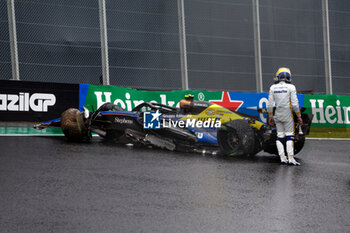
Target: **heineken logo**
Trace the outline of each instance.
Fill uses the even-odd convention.
[[[327,124],[327,123],[332,125],[335,124],[350,124],[349,114],[350,110],[350,106],[343,106],[340,100],[336,100],[335,105],[326,105],[324,99],[309,99],[309,101],[311,105],[312,114],[314,115],[312,123],[317,124]]]
[[[139,105],[144,102],[146,101],[142,100],[137,100],[133,99],[130,93],[126,92],[125,95],[125,99],[122,99],[118,98],[114,100],[111,99],[112,93],[113,92],[105,92],[95,91],[94,93],[96,97],[97,103],[97,108],[98,108],[102,105],[107,102],[112,102],[117,105],[121,106],[123,108],[128,111],[132,111],[133,108]],[[167,100],[167,96],[164,94],[160,94],[161,105],[162,104],[167,105],[173,107],[178,107],[179,103],[178,102],[175,106],[175,101],[173,101]],[[149,101],[150,102],[157,102],[159,101],[153,100]]]

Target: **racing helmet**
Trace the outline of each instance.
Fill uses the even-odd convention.
[[[194,99],[194,95],[192,94],[187,94],[184,96],[186,100],[188,100],[192,101]]]
[[[186,112],[190,111],[189,110],[193,105],[193,103],[194,95],[190,94],[186,94],[184,97],[186,98],[180,101],[180,109],[184,110]]]
[[[276,73],[276,75],[274,81],[277,82],[284,81],[290,83],[291,81],[292,76],[291,73],[290,69],[285,67],[281,67],[281,69],[280,67]]]

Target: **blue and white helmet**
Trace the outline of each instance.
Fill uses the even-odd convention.
[[[280,67],[276,73],[276,75],[274,81],[277,82],[284,81],[290,83],[291,83],[291,79],[292,77],[290,69],[285,67],[281,67],[281,69]]]

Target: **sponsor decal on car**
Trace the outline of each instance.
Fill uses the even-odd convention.
[[[130,119],[116,117],[115,116],[114,123],[125,124],[133,124],[134,122]]]
[[[206,110],[206,113],[209,115],[213,115],[215,112],[215,110]]]

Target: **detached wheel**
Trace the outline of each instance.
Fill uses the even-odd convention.
[[[250,155],[254,154],[255,150],[255,135],[253,130],[247,122],[243,120],[234,120],[224,124],[218,131],[217,137],[220,150],[221,153],[225,155]]]
[[[88,130],[84,123],[83,116],[81,112],[77,109],[73,108],[70,108],[62,113],[61,116],[61,127],[64,134],[67,138],[68,140],[73,141],[80,141],[89,140],[90,138]]]

